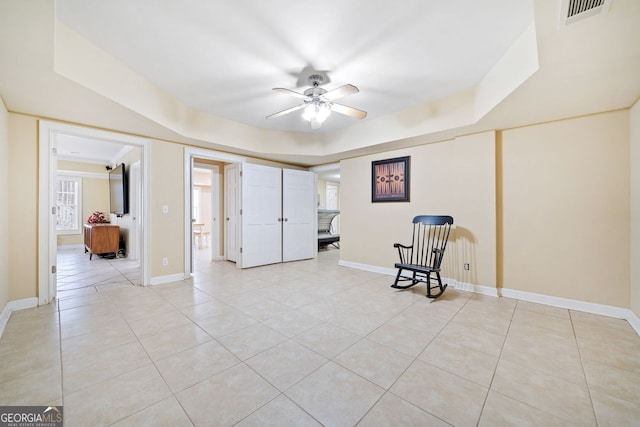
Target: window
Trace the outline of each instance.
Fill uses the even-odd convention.
[[[81,212],[81,184],[82,182],[80,178],[59,176],[57,179],[56,196],[57,220],[57,232],[60,234],[78,234],[82,231],[80,230],[82,210]]]

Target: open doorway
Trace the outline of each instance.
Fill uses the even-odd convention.
[[[56,295],[60,298],[88,294],[97,291],[142,284],[140,257],[140,241],[142,224],[140,220],[141,206],[140,147],[61,134],[58,138],[57,154],[56,203],[57,278]],[[96,234],[102,232],[101,236],[111,236],[111,247],[99,249],[107,252],[87,253],[86,245],[89,236],[103,239]],[[122,183],[114,180],[117,173],[127,178],[124,183],[126,190],[122,188]],[[114,204],[114,187],[118,190],[119,204]],[[101,241],[89,246],[101,245]]]
[[[331,210],[340,210],[339,197],[339,190],[340,186],[339,183],[326,181],[326,209]],[[333,218],[331,225],[331,228],[334,233],[339,234],[340,232],[340,215],[338,215]]]
[[[226,211],[228,203],[226,195],[225,168],[242,163],[245,159],[241,157],[190,147],[185,147],[185,244],[185,277],[191,277],[198,268],[198,264],[202,265],[215,261],[228,260],[227,245],[228,241],[227,230]]]
[[[318,210],[340,211],[340,163],[334,163],[311,168],[318,176]],[[330,227],[330,233],[339,236],[340,232],[340,214],[333,217]],[[339,243],[327,244],[322,245],[323,250],[339,251]]]
[[[193,170],[193,177],[191,193],[192,251],[194,262],[208,262],[222,259],[220,222],[221,210],[220,164],[203,163],[195,159]]]
[[[40,121],[39,235],[39,305],[46,304],[56,297],[59,290],[77,295],[98,290],[98,286],[137,285],[149,285],[150,279],[148,257],[149,237],[144,228],[148,221],[148,188],[149,176],[148,165],[149,157],[148,142],[142,139],[110,132],[51,122]],[[110,248],[104,257],[85,255],[85,225],[90,217],[100,217],[109,223],[100,223],[116,230],[117,249]],[[126,212],[111,213],[109,178],[109,168],[125,163],[123,170],[129,178],[129,207]]]

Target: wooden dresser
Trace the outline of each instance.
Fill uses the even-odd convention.
[[[84,224],[84,241],[85,253],[90,252],[90,261],[94,253],[99,254],[112,253],[117,254],[119,247],[120,234],[119,230],[119,226],[108,224]]]

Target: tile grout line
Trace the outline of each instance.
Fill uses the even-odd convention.
[[[419,358],[429,346],[446,327],[468,302],[469,298],[465,303],[461,305],[455,313],[445,324],[431,339],[426,345],[413,359],[401,373],[397,377],[374,404],[368,409],[358,421],[358,423],[362,421],[385,395],[389,393],[405,402],[438,419],[448,424],[451,424],[423,408],[417,406],[392,392],[391,390],[398,381]],[[406,311],[411,307],[419,302],[419,300],[415,301],[400,312],[393,316],[394,317]],[[391,347],[381,344],[382,345],[393,350]],[[379,327],[385,326],[383,324]]]
[[[295,402],[288,398],[285,392],[307,378],[315,372],[325,366],[330,362],[332,362],[366,381],[379,387],[377,384],[346,367],[337,362],[336,359],[342,354],[348,351],[356,345],[368,339],[367,337],[380,328],[389,324],[397,316],[408,311],[420,302],[417,300],[404,307],[401,311],[394,313],[372,331],[362,337],[358,332],[358,339],[342,350],[338,354],[328,358],[315,351],[315,350],[297,342],[294,338],[308,330],[302,331],[291,337],[283,334],[286,338],[284,341],[261,351],[250,357],[255,357],[285,342],[293,342],[300,345],[313,352],[327,359],[324,363],[310,373],[308,373],[284,391],[281,391],[258,372],[248,365],[246,361],[250,359],[242,360],[229,367],[206,378],[186,388],[192,387],[242,363],[246,367],[248,368],[278,391],[277,395],[260,407],[255,409],[241,420],[235,422],[240,422],[263,408],[281,396],[288,399],[294,403],[296,407],[315,420],[315,418]],[[456,308],[455,313],[447,318],[443,325],[437,332],[417,354],[404,370],[396,378],[388,388],[380,387],[385,390],[374,403],[362,416],[357,422],[361,422],[386,395],[397,396],[390,390],[416,361],[418,361],[428,348],[433,344],[435,340],[442,336],[443,331],[447,326],[452,324],[457,315],[466,307],[471,307],[470,302],[474,297],[470,297],[460,306]],[[506,360],[501,358],[505,355],[506,343],[510,336],[513,338],[516,330],[512,328],[518,324],[514,325],[513,322],[517,315],[516,311],[520,309],[520,301],[516,299],[516,303],[512,311],[507,330],[504,336],[495,367],[489,383],[487,387],[487,393],[483,399],[479,417],[476,425],[479,425],[488,401],[488,397],[492,390],[493,384],[496,378],[498,368],[501,362]],[[595,404],[592,395],[592,389],[586,381],[586,372],[584,362],[592,359],[585,359],[580,348],[576,331],[576,320],[580,320],[569,311],[569,317],[573,334],[574,341],[577,347],[581,371],[586,384],[593,413],[594,419],[598,425],[598,420],[595,411]],[[223,348],[235,356],[235,354],[226,347],[215,337],[203,329],[199,322],[185,314],[178,305],[182,299],[169,298],[169,295],[165,296],[155,291],[154,294],[160,297],[179,313],[188,319],[190,323],[196,326],[214,341],[218,343]],[[60,385],[63,405],[66,400],[64,391],[64,365],[62,355],[63,350],[62,343],[62,325],[61,320],[63,316],[61,312],[61,308],[58,304],[56,308],[56,316],[58,319],[58,329],[59,337],[58,337],[60,357],[61,381]],[[170,392],[172,397],[177,400],[176,394],[183,391],[182,390],[174,394],[164,377],[160,372],[156,363],[150,356],[137,334],[132,330],[132,323],[124,316],[122,316],[129,328],[135,336],[138,343],[142,347],[150,361],[154,366],[156,371],[160,376]],[[223,303],[234,310],[247,315],[244,312],[218,299],[204,289],[200,289],[191,282],[188,282],[188,286],[192,289],[196,289],[210,296],[215,300]],[[332,323],[328,320],[319,319],[320,324],[325,324],[351,332],[338,325]],[[155,402],[133,413],[126,415],[121,419],[125,419],[147,409],[157,403]],[[398,398],[410,405],[419,409],[433,416],[435,416],[426,410],[398,396]],[[266,324],[266,320],[254,319],[258,322],[255,324],[260,324],[278,333],[279,331]],[[511,397],[509,398],[532,409],[540,410],[539,408]],[[431,365],[433,366],[468,381],[474,382],[460,375],[454,373],[435,365]],[[192,424],[191,416],[182,405],[180,401],[178,401],[181,409]],[[332,296],[337,296],[343,291],[339,291],[325,297],[317,298],[318,301],[326,299]],[[175,354],[187,351],[205,343],[199,343],[187,349],[185,349]],[[288,307],[287,312],[297,311],[300,307]],[[207,282],[211,282],[213,279],[207,276],[202,283],[206,285]],[[385,344],[379,343],[378,344],[390,349],[395,350],[395,348]],[[124,314],[119,305],[115,304],[119,313]],[[267,287],[278,286],[278,284],[269,282]],[[234,280],[235,276],[230,275],[226,278],[229,280]],[[108,295],[111,301],[112,295],[106,290],[103,292]],[[95,291],[99,293],[104,291],[97,291],[97,285],[93,285]],[[126,279],[130,284],[136,287],[131,280]],[[541,411],[551,415],[558,416],[542,410]],[[368,307],[374,311],[377,307]],[[264,297],[264,298],[275,301],[270,297]],[[233,331],[224,335],[233,333],[238,331]],[[245,327],[238,330],[242,330],[249,327]],[[215,276],[217,272],[211,273]],[[380,309],[381,314],[384,309]],[[124,373],[118,375],[116,376],[124,375]],[[495,390],[495,393],[501,394]],[[80,294],[78,297],[83,298]],[[543,369],[541,372],[546,373]]]
[[[122,313],[118,305],[114,303],[114,304],[122,316],[127,325],[135,337],[138,343],[148,357],[156,372],[162,380],[173,398],[175,399],[193,426],[194,425],[193,421],[177,397],[156,365],[156,361],[152,358],[147,349],[143,344],[138,336],[133,329],[129,320]],[[112,424],[119,422],[144,411],[156,404],[167,398],[163,398],[144,407],[133,413],[129,414],[124,417],[117,420]],[[136,370],[132,369],[117,376],[125,375]],[[110,294],[109,296],[110,300],[112,298]]]
[[[509,325],[506,332],[496,363],[492,377],[487,388],[487,393],[483,402],[478,419],[476,426],[479,426],[482,416],[484,412],[489,395],[492,391],[493,384],[504,349],[512,324],[519,302],[517,299],[515,305],[509,321]]]
[[[60,389],[62,405],[64,407],[65,402],[64,383],[64,368],[62,346],[62,322],[60,312],[59,300],[54,299],[56,306],[56,312],[58,319],[58,327],[59,343],[60,365]]]
[[[570,321],[574,339],[579,356],[580,366],[583,375],[586,388],[587,392],[589,396],[589,401],[592,411],[593,416],[597,427],[600,424],[597,416],[594,403],[593,398],[584,365],[582,354],[575,329],[574,321],[571,309],[569,311],[569,319]]]

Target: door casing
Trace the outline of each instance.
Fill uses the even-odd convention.
[[[143,285],[150,285],[150,233],[145,229],[150,223],[149,218],[150,142],[143,138],[102,130],[44,120],[39,120],[39,176],[38,197],[39,201],[38,226],[38,305],[46,305],[56,297],[56,267],[57,249],[55,215],[55,188],[57,164],[57,139],[59,135],[69,135],[86,138],[121,143],[125,145],[133,145],[141,148],[141,171],[143,199],[142,214],[142,251],[141,264]]]
[[[192,269],[192,260],[191,247],[192,237],[191,210],[192,202],[191,197],[192,179],[192,170],[193,158],[216,161],[227,163],[241,163],[245,161],[244,157],[193,147],[185,147],[184,150],[184,236],[184,277],[187,278],[191,277]]]

